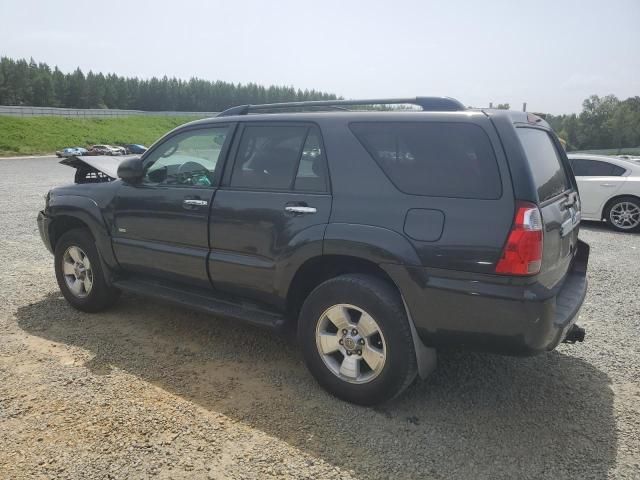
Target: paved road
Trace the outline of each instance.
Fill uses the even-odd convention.
[[[581,237],[591,243],[590,290],[579,322],[588,329],[586,344],[561,346],[556,352],[524,359],[460,352],[441,352],[438,371],[427,381],[415,383],[402,397],[380,408],[366,409],[340,402],[319,389],[305,369],[296,347],[264,331],[126,295],[111,311],[94,315],[76,313],[61,299],[54,281],[51,258],[39,241],[34,217],[43,204],[42,195],[53,185],[72,181],[74,171],[49,159],[0,160],[0,451],[0,478],[276,478],[567,479],[640,478],[640,235],[614,233],[599,225],[583,225]]]

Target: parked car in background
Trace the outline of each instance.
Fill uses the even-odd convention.
[[[67,158],[73,156],[79,156],[84,155],[88,152],[85,148],[79,147],[68,147],[61,150],[55,152],[56,156],[60,158]]]
[[[144,146],[139,144],[127,144],[122,146],[127,150],[127,153],[134,154],[142,154],[146,152],[148,148]]]
[[[88,150],[87,155],[123,155],[126,153],[123,147],[115,147],[108,145],[94,145]]]
[[[233,107],[214,118],[191,122],[170,132],[142,156],[74,159],[65,163],[95,175],[76,175],[77,184],[54,188],[47,195],[37,223],[45,245],[52,253],[60,291],[74,308],[92,313],[114,304],[120,291],[127,291],[278,330],[296,331],[306,365],[320,384],[337,397],[367,406],[393,398],[410,385],[418,373],[423,378],[435,368],[436,348],[456,346],[522,356],[546,353],[563,341],[583,341],[585,331],[574,324],[586,294],[589,246],[579,239],[580,200],[565,152],[546,121],[532,114],[501,110],[472,110],[451,98],[419,97],[415,99],[308,102]],[[283,111],[290,109],[408,103],[422,107],[422,111],[400,112],[331,111],[323,113]]]
[[[606,221],[615,230],[628,232],[640,230],[640,164],[615,157],[586,154],[570,153],[568,157],[578,184],[582,207],[582,218],[586,220]]]

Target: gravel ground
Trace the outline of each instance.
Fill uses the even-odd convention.
[[[0,367],[0,478],[203,478],[226,479],[304,478],[563,479],[640,478],[640,248],[640,235],[614,233],[597,224],[582,225],[581,237],[591,244],[590,289],[579,323],[588,330],[585,344],[561,345],[554,353],[523,359],[462,352],[441,352],[438,369],[429,380],[415,383],[398,399],[377,409],[362,408],[333,399],[316,385],[304,367],[294,344],[264,331],[126,295],[110,312],[91,315],[72,310],[60,296],[54,279],[52,259],[39,240],[35,219],[47,188],[72,180],[73,171],[49,159],[0,160]]]

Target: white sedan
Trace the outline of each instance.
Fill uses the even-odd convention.
[[[628,232],[640,230],[640,164],[618,158],[605,156],[574,153],[569,153],[568,157],[578,184],[582,208],[581,217],[586,220],[607,221],[615,230]]]

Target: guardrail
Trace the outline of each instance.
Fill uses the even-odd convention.
[[[0,115],[9,116],[27,117],[40,116],[53,116],[75,118],[96,118],[117,117],[141,115],[152,116],[177,116],[208,117],[213,117],[220,112],[192,112],[158,111],[125,110],[115,109],[79,109],[48,107],[14,106],[0,106]]]

